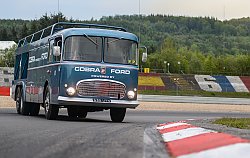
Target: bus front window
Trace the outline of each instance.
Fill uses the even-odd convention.
[[[106,38],[105,43],[104,62],[122,64],[126,64],[137,65],[137,43],[133,41],[121,39],[113,38]]]
[[[70,36],[72,37],[68,37],[65,42],[64,53],[64,60],[87,61],[96,62],[100,62],[101,60],[101,59],[102,39],[99,37],[79,36]]]

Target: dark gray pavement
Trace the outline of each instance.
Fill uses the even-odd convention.
[[[182,103],[193,103],[212,104],[222,104],[239,105],[250,105],[250,98],[234,98],[216,97],[208,97],[190,96],[175,96],[157,95],[139,95],[138,98],[139,101],[158,102],[163,102]]]
[[[93,158],[97,157],[108,158],[116,157],[123,158],[129,157],[134,158],[143,158],[148,151],[144,149],[144,135],[145,129],[151,128],[159,123],[189,119],[209,119],[221,117],[249,117],[250,114],[230,113],[215,113],[181,112],[155,111],[128,110],[124,123],[111,123],[108,110],[107,112],[89,113],[86,119],[71,120],[67,116],[65,110],[61,111],[58,120],[47,121],[44,117],[42,109],[41,114],[37,117],[17,115],[15,109],[11,108],[0,108],[0,158],[46,158],[65,158],[81,158]],[[153,133],[151,131],[146,133]]]

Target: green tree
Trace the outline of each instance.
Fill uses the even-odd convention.
[[[7,30],[4,28],[3,27],[0,31],[0,36],[1,34],[0,39],[2,41],[8,41],[8,37]]]
[[[23,25],[20,32],[20,38],[24,38],[24,37],[28,36],[29,31],[26,23],[24,24]]]
[[[5,67],[14,67],[14,57],[15,51],[17,46],[15,44],[12,48],[8,49],[7,49],[4,51],[2,60],[0,60],[0,66]]]

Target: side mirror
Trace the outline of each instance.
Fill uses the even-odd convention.
[[[142,57],[142,62],[146,62],[147,60],[147,53],[145,52],[143,52]]]
[[[61,51],[60,46],[54,46],[53,49],[53,55],[57,57],[60,56],[61,52],[60,54]]]
[[[142,62],[146,62],[147,60],[147,47],[145,46],[141,46],[139,47],[145,49],[145,52],[143,52],[142,57]]]

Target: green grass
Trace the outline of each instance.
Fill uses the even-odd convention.
[[[152,95],[171,95],[188,96],[193,96],[210,97],[220,97],[237,98],[250,98],[250,93],[236,92],[216,92],[198,91],[180,91],[180,89],[177,93],[177,91],[164,90],[162,91],[154,90],[139,90],[139,94]]]
[[[229,127],[233,127],[243,129],[249,129],[250,131],[250,118],[220,118],[222,119],[218,119],[213,122],[214,124],[218,124],[225,125]]]

